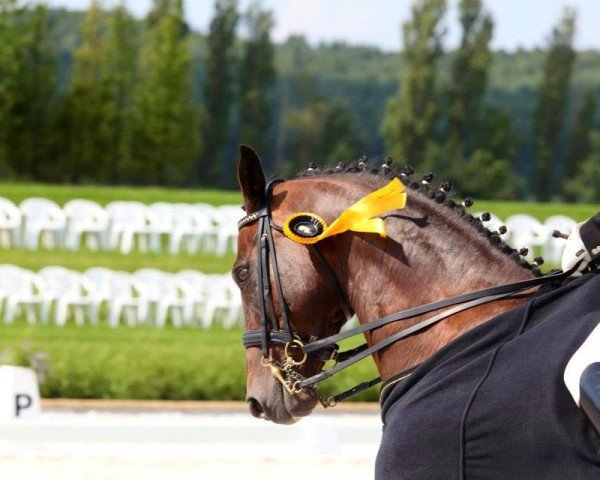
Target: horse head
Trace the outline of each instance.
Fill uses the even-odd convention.
[[[352,205],[384,187],[393,177],[387,164],[375,175],[366,171],[364,164],[356,168],[327,175],[312,171],[309,176],[280,183],[267,181],[258,155],[250,147],[242,146],[238,174],[246,215],[240,222],[237,257],[232,274],[242,293],[246,335],[247,399],[252,415],[279,423],[291,423],[311,412],[320,400],[315,387],[296,388],[301,380],[320,373],[327,355],[306,355],[301,348],[303,343],[334,335],[354,312],[362,323],[405,309],[480,288],[532,277],[531,268],[515,251],[497,239],[498,235],[483,228],[480,221],[465,213],[465,207],[446,198],[447,184],[431,194],[423,184],[409,181],[406,174],[401,179],[408,186],[409,200],[405,208],[377,216],[378,225],[387,227],[378,236],[363,227],[308,245],[310,238],[323,233],[323,227],[337,219]],[[520,300],[510,299],[454,315],[451,320],[404,339],[374,355],[374,360],[384,380],[401,370],[422,361],[454,338],[503,310],[513,307]],[[364,334],[369,345],[397,331],[398,325],[392,324]],[[417,323],[421,318],[417,317],[401,323],[405,326]],[[290,220],[307,217],[307,223],[292,224]]]
[[[302,332],[312,339],[330,335],[340,330],[346,318],[338,302],[335,292],[322,274],[314,266],[315,262],[306,246],[290,241],[280,231],[274,231],[273,236],[278,272],[274,271],[273,261],[269,261],[269,288],[272,293],[272,305],[267,306],[269,316],[282,328],[283,322],[279,313],[284,307],[290,314],[291,327],[294,332]],[[309,414],[318,402],[316,389],[305,389],[294,394],[290,393],[273,373],[273,368],[265,368],[265,361],[260,348],[248,348],[246,352],[247,378],[247,400],[252,414],[279,423],[292,423],[298,418]],[[241,229],[238,240],[238,254],[232,271],[234,279],[240,288],[242,296],[246,330],[257,331],[262,329],[259,297],[264,293],[257,274],[260,259],[257,245],[258,225],[253,224]],[[259,157],[251,148],[242,145],[237,177],[242,191],[245,211],[249,213],[258,211],[265,200],[266,180]],[[269,206],[271,218],[275,225],[282,225],[286,217],[307,205],[306,192],[299,183],[286,182],[285,186],[275,186]],[[281,345],[269,345],[269,357],[281,364],[289,355],[297,360],[296,371],[303,376],[309,376],[320,371],[325,361],[310,356],[305,359],[293,341],[288,347]],[[280,280],[285,306],[274,282],[276,273]]]

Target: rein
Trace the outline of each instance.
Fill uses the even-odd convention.
[[[272,229],[282,232],[282,228],[272,221],[270,215],[270,202],[274,185],[284,180],[276,179],[267,183],[263,202],[260,209],[242,218],[238,223],[238,229],[258,221],[257,250],[257,280],[260,289],[259,300],[261,330],[246,331],[243,336],[243,344],[245,348],[260,346],[263,354],[262,365],[271,368],[272,375],[277,378],[292,396],[307,388],[318,390],[318,384],[363,359],[402,339],[419,332],[451,316],[474,307],[502,299],[512,298],[530,288],[564,280],[574,272],[579,264],[567,271],[475,291],[391,314],[328,337],[320,339],[305,333],[294,332],[291,327],[288,308],[284,300],[272,233]],[[381,327],[392,323],[444,309],[448,309],[398,332],[371,346],[365,343],[351,350],[340,352],[337,342]],[[338,279],[318,246],[314,243],[306,246],[313,249],[324,274],[334,290],[346,319],[350,320],[352,316],[351,310]],[[319,395],[319,400],[324,407],[330,407],[381,382],[381,378],[377,377],[326,399]],[[293,367],[302,366],[309,354],[321,362],[332,360],[336,363],[332,368],[306,378],[296,371]],[[273,300],[269,264],[273,271],[273,279],[279,300],[284,329],[280,329]],[[269,349],[272,344],[283,345],[285,358],[281,363],[270,356]],[[407,378],[418,365],[393,376],[383,387]],[[304,357],[299,361],[294,360],[289,351],[293,349],[300,349]]]

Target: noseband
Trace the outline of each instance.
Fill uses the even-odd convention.
[[[260,346],[262,351],[262,365],[270,368],[273,376],[278,379],[290,394],[294,395],[307,388],[318,390],[317,384],[370,355],[400,340],[423,330],[457,313],[490,302],[515,296],[530,288],[564,280],[575,271],[579,263],[568,271],[476,291],[391,314],[328,337],[320,339],[316,336],[294,331],[291,325],[288,308],[283,295],[272,230],[283,231],[271,218],[270,204],[274,186],[285,180],[275,178],[266,184],[264,198],[260,208],[242,218],[238,223],[238,229],[258,221],[257,246],[257,280],[261,330],[246,331],[243,335],[243,344],[245,348]],[[400,331],[371,346],[364,344],[347,351],[339,352],[338,341],[373,330],[394,322],[420,316],[444,308],[448,309]],[[337,297],[347,321],[352,319],[351,310],[338,279],[317,244],[305,245],[313,249],[322,271]],[[318,395],[323,407],[330,407],[383,381],[377,377],[327,399]],[[306,378],[294,369],[305,363],[309,355],[322,362],[333,360],[336,364],[331,368]],[[284,361],[274,360],[269,349],[274,345],[284,346]],[[271,282],[271,268],[273,272],[273,283],[277,292],[282,327],[280,327],[273,297]],[[416,366],[397,374],[385,382],[384,387],[407,377]],[[292,350],[301,350],[302,360],[294,360]]]

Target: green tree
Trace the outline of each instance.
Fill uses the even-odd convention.
[[[447,147],[448,159],[451,163],[450,167],[460,167],[471,155],[478,146],[476,142],[477,132],[483,112],[484,97],[487,87],[488,73],[492,59],[489,45],[493,31],[493,22],[491,16],[483,11],[481,0],[461,0],[459,4],[460,18],[462,29],[462,42],[453,57],[451,68],[451,84],[449,94],[448,130]]]
[[[103,128],[106,93],[102,81],[104,13],[98,0],[93,0],[87,12],[83,27],[83,38],[81,46],[74,52],[74,62],[70,87],[63,106],[62,117],[62,125],[65,130],[65,150],[60,172],[57,172],[58,179],[77,182],[94,179],[105,169],[108,161],[105,133]]]
[[[0,164],[1,172],[4,176],[7,174],[9,153],[7,147],[6,141],[9,134],[9,123],[12,100],[11,87],[14,82],[13,77],[17,68],[14,61],[14,56],[16,49],[15,44],[15,33],[14,22],[12,16],[16,2],[11,0],[0,0],[0,45],[3,45],[0,49]]]
[[[453,55],[450,70],[450,83],[448,95],[447,129],[445,142],[444,155],[439,158],[439,170],[442,176],[453,181],[469,194],[482,198],[506,198],[514,195],[516,182],[511,170],[511,162],[514,156],[516,139],[513,133],[510,118],[501,108],[488,105],[484,97],[488,86],[488,75],[492,60],[489,44],[493,34],[493,22],[491,16],[483,10],[481,0],[461,0],[459,6],[462,35],[461,44]]]
[[[580,202],[593,203],[597,204],[600,203],[600,132],[591,132],[590,137],[590,151],[587,157],[582,161],[574,175],[565,182],[564,190],[568,197]]]
[[[48,158],[53,142],[53,129],[55,105],[56,73],[55,65],[56,59],[48,36],[49,24],[47,7],[43,5],[35,5],[31,10],[19,8],[17,3],[4,3],[4,8],[12,4],[13,9],[0,10],[0,41],[2,45],[0,56],[0,95],[2,106],[0,110],[0,145],[0,151],[4,152],[4,165],[20,177],[37,180],[41,179],[44,161]]]
[[[24,10],[16,0],[0,0],[0,173],[4,176],[12,174],[11,167],[15,162],[14,142],[16,131],[21,129],[23,121],[22,115],[18,113],[18,107],[22,104],[21,91],[21,74],[24,64],[23,52],[24,36],[22,26],[22,17]]]
[[[311,53],[310,47],[303,36],[292,35],[278,48],[278,70],[287,72],[279,77],[278,100],[278,112],[276,120],[276,136],[275,141],[276,149],[274,161],[275,170],[280,170],[285,162],[285,155],[289,140],[289,131],[287,118],[290,111],[292,98],[296,106],[307,106],[311,98],[315,97],[316,92],[312,89],[305,62]]]
[[[495,199],[506,199],[513,198],[517,192],[517,178],[511,167],[511,161],[515,156],[518,139],[513,127],[510,115],[501,107],[485,105],[483,113],[480,117],[480,123],[476,131],[474,142],[477,146],[458,173],[457,177],[450,176],[451,180],[455,178],[460,189],[467,194],[478,198]]]
[[[57,96],[56,92],[57,84],[56,56],[52,44],[49,40],[49,29],[48,8],[44,5],[38,4],[33,8],[25,53],[25,67],[23,71],[23,87],[25,94],[24,110],[26,118],[21,147],[20,164],[20,170],[15,164],[15,170],[27,177],[38,181],[42,179],[49,157],[56,152],[56,144],[53,130],[56,123]]]
[[[262,9],[259,1],[254,1],[249,7],[245,15],[245,19],[248,29],[248,37],[245,43],[240,75],[240,136],[242,142],[251,145],[260,152],[267,152],[267,136],[272,124],[272,113],[271,91],[275,78],[274,55],[274,48],[270,36],[271,31],[274,25],[271,12]]]
[[[412,19],[403,24],[404,51],[403,49],[404,67],[397,95],[387,101],[382,127],[388,151],[402,161],[411,164],[417,164],[427,157],[434,144],[436,123],[438,118],[438,112],[436,96],[436,64],[442,53],[441,41],[443,34],[440,24],[446,8],[446,0],[416,0],[412,8]]]
[[[316,96],[305,108],[291,109],[287,112],[285,121],[291,135],[289,144],[293,157],[288,163],[286,169],[291,173],[304,169],[312,162],[322,163],[325,165],[340,162],[346,162],[356,157],[361,147],[361,142],[354,132],[354,126],[346,106],[338,101],[328,102],[321,96]]]
[[[322,135],[322,153],[320,157],[325,159],[326,164],[332,164],[336,162],[348,162],[352,159],[357,158],[359,154],[363,149],[363,139],[356,129],[348,108],[346,104],[336,100],[332,102],[329,102],[327,114],[324,119]]]
[[[570,85],[576,54],[572,46],[575,29],[575,12],[567,7],[560,22],[553,30],[550,40],[549,50],[545,60],[543,77],[538,89],[537,100],[533,121],[533,135],[535,162],[533,187],[538,200],[549,201],[555,193],[558,183],[554,174],[560,162],[560,141],[565,119]]]
[[[224,146],[230,131],[231,116],[234,100],[234,71],[237,61],[237,53],[235,47],[235,33],[239,18],[237,0],[215,0],[215,13],[210,25],[204,64],[204,78],[202,84],[202,90],[207,120],[203,126],[205,137],[204,154],[201,162],[197,162],[195,170],[195,181],[223,185],[231,175],[225,167],[224,156]]]
[[[186,183],[186,177],[199,148],[199,138],[197,124],[197,109],[193,103],[191,60],[187,31],[184,22],[182,0],[155,0],[154,9],[150,12],[148,26],[141,51],[141,68],[140,81],[134,94],[135,104],[135,117],[134,168],[131,173],[133,181],[163,185]]]
[[[103,106],[104,116],[102,124],[103,133],[106,141],[108,160],[106,167],[101,173],[101,178],[113,184],[122,182],[132,161],[133,110],[132,101],[136,69],[137,39],[137,24],[121,2],[110,14],[107,34],[103,45],[101,74],[102,86],[105,92],[105,102]]]
[[[594,90],[590,88],[585,93],[582,98],[576,113],[571,134],[568,148],[565,156],[563,174],[566,179],[571,179],[577,176],[582,163],[590,154],[592,149],[591,140],[591,135],[597,104],[596,94]],[[574,200],[575,198],[566,192],[565,193],[568,200]]]

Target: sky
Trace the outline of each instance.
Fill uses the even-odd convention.
[[[303,34],[312,45],[322,42],[343,41],[348,43],[376,46],[386,51],[395,51],[401,48],[401,24],[409,18],[412,0],[263,0],[263,6],[273,11],[276,24],[273,33],[273,39],[280,43],[293,34]],[[492,48],[512,51],[520,47],[527,49],[544,46],[552,28],[560,18],[565,5],[573,7],[578,11],[577,28],[575,43],[577,49],[600,49],[600,0],[484,0],[484,5],[492,14],[495,21],[495,28]],[[194,29],[206,32],[213,13],[213,0],[185,0],[186,18]],[[460,35],[457,12],[458,0],[448,0],[449,10],[444,23],[447,31],[446,46],[451,48],[457,45]],[[135,16],[143,17],[151,6],[152,0],[125,0],[126,5]],[[82,10],[89,6],[90,0],[49,0],[50,5]],[[242,11],[252,0],[239,0]],[[104,0],[106,6],[114,5],[117,0]]]

